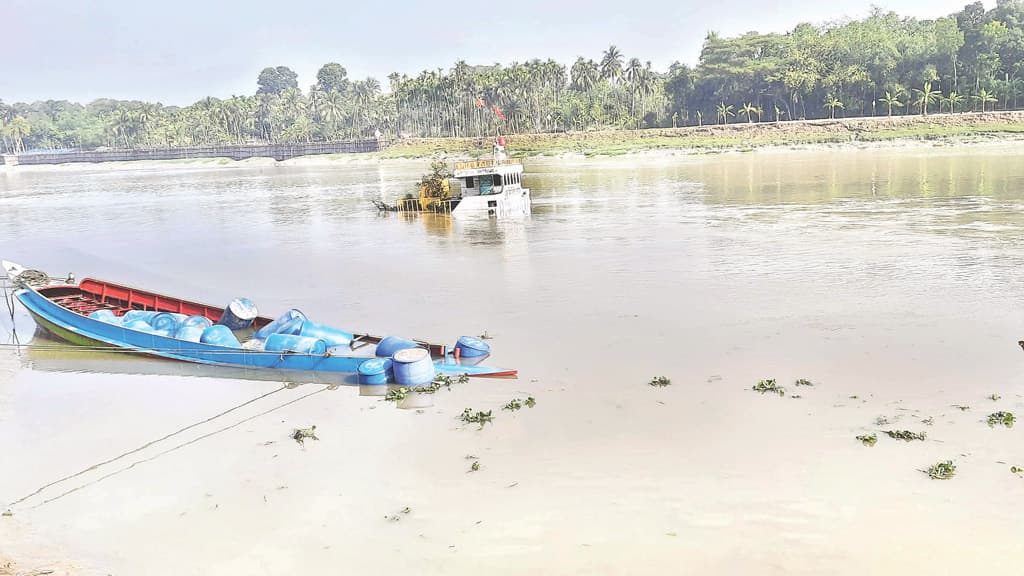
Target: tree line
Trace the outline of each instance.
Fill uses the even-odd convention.
[[[286,66],[267,67],[258,74],[256,93],[223,99],[208,97],[184,108],[145,102],[99,99],[84,105],[61,100],[6,104],[0,99],[0,152],[18,152],[35,149],[112,147],[132,148],[251,143],[285,143],[373,138],[478,136],[509,133],[672,127],[735,122],[783,121],[832,117],[942,113],[1016,108],[1024,103],[1024,0],[1001,0],[989,11],[978,1],[954,14],[931,20],[918,20],[875,8],[866,18],[818,25],[801,24],[785,34],[748,33],[731,39],[708,32],[695,67],[677,62],[664,71],[653,70],[650,62],[626,56],[613,44],[596,59],[580,57],[569,66],[550,60],[474,67],[461,60],[449,69],[426,70],[415,76],[389,74],[386,90],[376,78],[351,79],[341,63],[324,64],[310,88],[301,91],[295,73]]]

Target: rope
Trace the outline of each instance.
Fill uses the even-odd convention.
[[[215,435],[237,427],[245,423],[295,403],[316,394],[330,390],[326,387],[319,390],[314,391],[247,418],[235,423],[180,444],[147,458],[135,462],[130,465],[96,479],[80,486],[71,489],[52,498],[43,501],[31,508],[35,509],[121,473],[129,470],[140,464],[152,461],[157,458]]]
[[[107,464],[112,463],[120,459],[139,452],[157,443],[218,418],[287,388],[286,385],[244,402],[205,419],[182,428],[146,443],[136,448],[90,466],[80,471],[53,481],[20,498],[8,506],[14,506],[30,498],[55,485],[85,474]]]
[[[44,272],[37,270],[25,270],[11,279],[13,285],[17,288],[28,286],[44,286],[49,285],[51,281],[51,277]]]

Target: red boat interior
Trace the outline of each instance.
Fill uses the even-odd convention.
[[[223,313],[223,308],[183,300],[113,283],[88,278],[82,280],[78,286],[49,286],[39,290],[46,298],[63,307],[85,316],[97,310],[105,309],[110,310],[117,316],[121,316],[130,310],[141,310],[167,312],[204,316],[216,323]],[[255,320],[254,327],[258,328],[270,322],[272,319],[260,317]]]
[[[58,305],[84,316],[101,309],[111,310],[117,316],[122,316],[130,310],[140,310],[179,313],[187,315],[202,315],[216,323],[223,313],[223,308],[184,300],[110,282],[89,278],[81,280],[78,286],[68,285],[55,285],[39,289],[40,294]],[[359,333],[351,343],[353,350],[367,345],[378,343],[382,337]],[[446,356],[447,346],[415,340],[436,356]],[[257,330],[272,321],[272,318],[259,317],[254,320],[252,328]]]

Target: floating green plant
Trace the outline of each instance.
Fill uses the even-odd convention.
[[[528,408],[532,408],[536,405],[536,401],[534,397],[530,396],[525,400],[525,404]]]
[[[926,432],[917,433],[906,430],[898,431],[888,430],[883,432],[891,438],[910,442],[914,440],[923,441],[926,439]]]
[[[385,401],[399,401],[404,399],[410,392],[409,388],[403,387],[398,387],[400,388],[389,389],[384,398]]]
[[[487,423],[492,421],[493,419],[492,411],[482,412],[484,411],[478,411],[474,412],[472,408],[466,408],[460,416],[460,420],[465,423],[478,423],[481,428]]]
[[[1011,466],[1010,469],[1011,473],[1015,474],[1020,475],[1024,472],[1024,468],[1016,466]]]
[[[513,399],[503,406],[503,410],[517,411],[522,408],[522,401],[518,399]]]
[[[1000,400],[1001,396],[999,394],[995,393],[994,393],[987,397],[992,401],[996,401]]]
[[[814,384],[809,380],[801,378],[802,379],[798,379],[794,382],[795,386],[814,386]]]
[[[299,429],[294,429],[293,434],[290,436],[299,444],[303,446],[306,439],[320,440],[315,434],[316,428],[315,424],[309,428]]]
[[[998,424],[1002,425],[1008,428],[1012,428],[1015,422],[1015,417],[1013,413],[1002,411],[1001,411],[990,414],[987,418],[987,422],[990,428]]]
[[[877,438],[876,434],[873,433],[865,435],[859,435],[855,438],[858,440],[864,445],[869,447],[874,446],[877,442]]]
[[[953,407],[958,409],[962,411],[966,411],[970,409],[970,407],[971,406],[954,404],[955,405],[950,405]]]
[[[650,386],[661,387],[665,387],[671,384],[671,380],[666,377],[662,376],[658,376],[653,378],[649,383]]]
[[[955,475],[957,467],[952,461],[947,460],[947,461],[934,464],[924,471],[932,479],[939,479],[943,480],[950,479]]]
[[[933,417],[928,417],[920,421],[922,424],[929,425],[929,426],[933,425],[934,420]]]
[[[469,470],[470,472],[474,472],[479,470],[480,469],[480,465],[479,461],[473,461]]]
[[[879,416],[874,420],[875,425],[882,426],[887,425],[890,423],[889,419],[885,416]]]
[[[763,379],[758,382],[752,389],[762,394],[769,393],[774,393],[780,396],[785,396],[785,391],[783,387],[778,386],[775,379]]]

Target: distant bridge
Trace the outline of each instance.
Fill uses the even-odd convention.
[[[272,158],[279,161],[302,156],[327,154],[376,152],[387,147],[388,142],[376,139],[353,141],[319,142],[293,144],[241,145],[161,148],[149,149],[122,149],[112,150],[35,152],[0,156],[0,164],[15,165],[27,165],[129,161],[197,159],[204,158],[230,158],[234,160],[241,160],[251,158]]]

